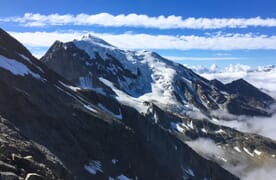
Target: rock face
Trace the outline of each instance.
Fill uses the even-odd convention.
[[[25,178],[30,173],[35,173],[47,179],[90,179],[91,175],[85,171],[84,166],[92,159],[101,160],[105,174],[101,173],[97,173],[95,177],[102,178],[108,178],[109,175],[115,177],[124,173],[133,177],[138,174],[141,177],[150,178],[167,177],[169,172],[163,171],[142,148],[137,149],[140,142],[133,132],[123,125],[116,121],[114,122],[113,118],[98,110],[97,116],[93,110],[92,106],[64,84],[67,82],[48,69],[37,60],[30,56],[28,51],[14,51],[12,43],[16,47],[19,43],[5,33],[1,33],[1,39],[5,38],[12,42],[10,47],[1,46],[5,53],[1,55],[0,62],[7,66],[1,66],[0,71],[0,112],[5,121],[11,125],[7,128],[5,124],[1,124],[1,153],[1,161],[17,168],[11,172],[16,174],[20,178]],[[111,161],[114,157],[119,160],[118,164],[113,166]],[[12,171],[6,165],[0,172]],[[21,70],[7,65],[12,62],[17,67],[21,67]],[[31,156],[31,159],[25,159],[26,156]]]
[[[0,117],[0,176],[2,180],[12,179],[102,179],[127,177],[133,179],[183,179],[183,177],[193,179],[222,179],[237,179],[236,177],[216,164],[203,158],[167,130],[161,128],[156,124],[152,124],[150,117],[142,115],[135,109],[129,106],[124,106],[112,97],[103,95],[112,92],[111,88],[98,79],[99,85],[102,85],[101,89],[92,90],[75,87],[69,82],[50,70],[36,59],[18,42],[1,29],[0,38]],[[179,150],[175,151],[172,147],[174,143],[178,144]],[[146,140],[149,135],[155,143]]]

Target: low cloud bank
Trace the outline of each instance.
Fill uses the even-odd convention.
[[[276,170],[274,166],[271,166],[267,165],[261,168],[256,169],[252,171],[242,178],[242,180],[270,180],[275,179],[276,175]]]
[[[192,149],[203,156],[208,159],[214,159],[224,168],[230,172],[243,180],[268,180],[276,178],[275,160],[273,159],[265,161],[263,164],[261,163],[256,166],[255,162],[247,157],[246,155],[239,153],[233,154],[224,149],[219,147],[213,140],[206,138],[198,138],[197,140],[191,141],[186,142]]]
[[[222,112],[216,111],[212,112],[212,114],[220,119],[219,121],[215,121],[215,123],[221,125],[233,128],[240,131],[244,132],[255,133],[272,139],[276,141],[276,104],[272,104],[271,108],[269,111],[274,114],[270,117],[259,117],[241,116],[237,116]]]

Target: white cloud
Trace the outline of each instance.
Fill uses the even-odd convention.
[[[0,21],[7,22],[15,22],[25,26],[42,26],[75,25],[81,25],[88,26],[95,25],[113,27],[120,27],[124,26],[133,27],[144,27],[148,28],[169,29],[181,29],[185,28],[192,29],[210,29],[233,28],[243,28],[251,26],[270,27],[276,27],[276,18],[263,18],[259,17],[247,18],[206,18],[202,17],[198,18],[190,17],[183,20],[183,17],[174,15],[166,16],[160,15],[162,16],[151,17],[147,15],[143,14],[125,14],[113,15],[108,13],[90,14],[85,14],[83,13],[74,15],[72,14],[66,14],[62,15],[58,14],[52,14],[46,15],[35,13],[26,13],[21,17],[12,17],[4,18],[0,19]]]
[[[273,104],[270,109],[267,110],[273,113],[272,117],[255,117],[241,116],[237,116],[223,112],[219,111],[215,111],[211,113],[216,116],[220,119],[220,120],[214,123],[221,125],[237,129],[239,131],[245,132],[254,133],[267,137],[272,138],[270,139],[276,140],[276,126],[275,122],[276,118],[276,104]]]
[[[67,31],[65,32],[10,32],[12,35],[24,44],[29,47],[48,47],[56,40],[64,41],[64,42],[73,40],[74,39],[79,39],[82,35],[86,33],[90,33],[95,36],[102,38],[108,42],[120,48],[127,49],[158,49],[189,50],[193,49],[212,50],[226,50],[249,49],[276,49],[276,36],[272,36],[254,35],[250,33],[246,34],[232,34],[231,36],[227,35],[201,36],[190,35],[186,36],[161,35],[139,34],[128,34],[130,33],[119,34],[99,33],[83,31]],[[220,59],[224,59],[230,57],[222,57]]]
[[[224,153],[223,149],[219,148],[215,143],[213,140],[206,138],[198,138],[198,139],[191,141],[186,141],[185,143],[187,144],[194,150],[200,154],[204,155],[206,158],[211,159],[212,159],[213,156],[219,156],[224,157]]]
[[[271,180],[275,178],[276,177],[276,173],[275,164],[266,163],[268,164],[264,166],[265,167],[255,169],[253,170],[249,173],[245,175],[246,176],[241,179],[243,180]]]
[[[212,72],[216,72],[218,68],[219,67],[215,64],[212,64],[210,67],[210,71]]]
[[[239,64],[230,64],[229,66],[225,68],[226,71],[232,73],[239,72],[243,71],[241,72],[249,72],[251,69],[251,67],[247,65]]]

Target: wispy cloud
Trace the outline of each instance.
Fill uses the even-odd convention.
[[[230,60],[240,60],[244,58],[239,57],[235,57],[227,56],[229,57],[224,56],[220,57],[199,57],[183,56],[164,56],[165,58],[176,61],[192,60],[197,61],[215,61]]]
[[[70,31],[66,32],[10,32],[13,36],[29,47],[48,47],[56,40],[65,41],[63,42],[71,41],[74,39],[79,39],[84,33],[89,33],[95,36],[102,38],[108,42],[120,48],[127,49],[161,49],[184,50],[198,49],[207,50],[220,50],[257,49],[276,49],[276,36],[255,35],[250,33],[244,34],[238,34],[224,35],[222,34],[210,36],[182,35],[183,36],[165,35],[135,34],[131,34],[127,33],[121,34],[99,33],[83,31]]]
[[[69,25],[88,26],[99,25],[97,26],[118,27],[126,26],[131,27],[144,27],[148,28],[169,29],[210,29],[233,28],[243,28],[251,26],[256,27],[276,27],[276,18],[263,18],[259,17],[245,18],[203,18],[205,17],[197,18],[192,17],[186,18],[182,18],[184,17],[174,15],[166,16],[157,16],[153,17],[143,14],[125,14],[113,15],[108,13],[90,14],[85,14],[83,13],[74,15],[72,14],[50,14],[46,15],[35,13],[26,13],[20,17],[9,17],[0,19],[0,21],[5,22],[15,22],[21,25],[34,27],[35,26],[50,26]]]
[[[220,56],[218,57],[227,56],[231,56],[231,54],[229,53],[223,53],[219,52],[221,53],[216,53],[215,56]]]

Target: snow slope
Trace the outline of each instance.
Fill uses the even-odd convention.
[[[39,74],[33,72],[25,65],[21,63],[16,60],[10,59],[1,55],[0,56],[0,68],[2,68],[9,71],[15,75],[25,76],[27,75],[31,75],[36,78],[39,79],[41,78]]]
[[[105,61],[114,58],[120,62],[125,70],[129,71],[135,78],[123,76],[123,79],[118,79],[118,89],[124,91],[129,95],[138,99],[141,101],[151,101],[162,106],[171,107],[175,107],[172,109],[185,109],[185,111],[199,110],[199,106],[208,108],[206,104],[198,94],[194,89],[195,83],[200,83],[206,85],[211,89],[213,88],[206,83],[206,80],[197,75],[189,69],[181,65],[168,60],[153,52],[144,50],[138,51],[128,51],[119,49],[96,37],[90,35],[86,35],[80,40],[74,40],[73,43],[80,49],[84,50],[89,55],[91,59],[96,61],[98,55]],[[114,75],[118,74],[120,67],[112,66],[112,70]],[[190,103],[192,97],[194,103]],[[106,80],[111,80],[105,77]],[[82,80],[81,84],[84,84]],[[105,69],[109,69],[109,67]]]

